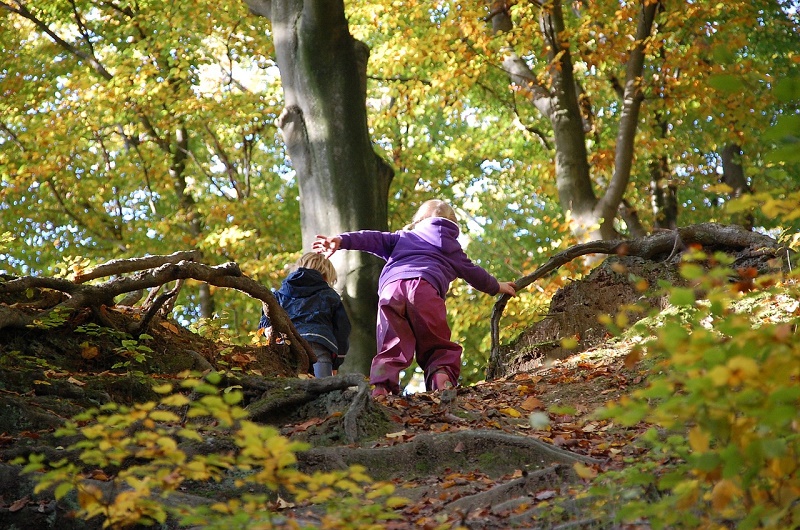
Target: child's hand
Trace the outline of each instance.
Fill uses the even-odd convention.
[[[312,250],[319,253],[323,254],[326,258],[330,258],[339,248],[341,243],[341,237],[337,236],[329,237],[317,234],[316,239],[312,245]]]
[[[512,282],[499,282],[499,288],[500,286],[499,293],[506,294],[510,296],[515,296],[516,292],[516,285]]]

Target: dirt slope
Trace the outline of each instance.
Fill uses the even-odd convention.
[[[33,327],[5,326],[0,332],[0,528],[39,529],[100,528],[101,520],[88,524],[72,519],[68,501],[55,502],[49,493],[33,494],[33,483],[12,460],[35,452],[61,458],[64,441],[53,436],[56,429],[68,418],[85,409],[111,402],[134,403],[156,399],[151,386],[175,378],[184,370],[206,371],[240,368],[225,384],[243,389],[250,419],[278,427],[284,436],[310,442],[314,448],[299,455],[299,466],[306,471],[336,469],[351,463],[363,464],[376,479],[394,481],[399,494],[411,499],[387,528],[613,528],[608,522],[587,520],[572,498],[586,489],[587,481],[576,472],[576,463],[589,474],[622,465],[623,458],[637,455],[639,450],[632,442],[642,429],[627,429],[591,417],[597,408],[643,383],[647,372],[642,364],[625,366],[631,342],[611,339],[597,323],[597,314],[614,314],[622,304],[637,300],[659,308],[665,301],[636,287],[640,279],[677,278],[671,263],[615,258],[581,281],[570,284],[554,298],[551,314],[564,316],[537,323],[505,351],[504,373],[495,380],[448,391],[370,399],[367,382],[356,373],[317,380],[297,377],[298,367],[287,350],[237,347],[206,340],[165,319],[154,318],[148,328],[149,338],[133,342],[123,331],[142,318],[140,311],[125,307],[77,310],[62,322],[39,322]],[[0,317],[16,310],[32,316],[57,303],[45,289],[33,297],[0,299]],[[282,515],[312,523],[321,517],[313,507],[295,506],[282,509]],[[203,488],[192,494],[196,503],[237,492]],[[572,353],[560,350],[559,338],[577,335],[583,339]]]

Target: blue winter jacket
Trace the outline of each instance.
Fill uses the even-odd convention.
[[[277,291],[273,291],[278,301],[287,313],[298,332],[305,340],[323,345],[339,358],[338,367],[349,348],[349,337],[351,330],[351,324],[339,294],[325,282],[320,272],[312,269],[299,268],[287,277]],[[270,321],[263,312],[258,328],[270,327]]]

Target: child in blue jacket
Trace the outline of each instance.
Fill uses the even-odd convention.
[[[338,279],[333,265],[324,255],[311,252],[303,255],[295,264],[295,268],[274,293],[279,303],[287,313],[298,332],[311,346],[318,360],[313,366],[315,377],[331,376],[334,369],[340,366],[349,348],[349,337],[351,330],[351,325],[340,296],[332,287]],[[270,328],[270,322],[263,310],[259,328]]]

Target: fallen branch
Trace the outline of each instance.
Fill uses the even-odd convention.
[[[287,337],[291,354],[298,359],[298,369],[300,373],[307,372],[315,356],[309,345],[297,332],[288,316],[268,288],[243,274],[236,263],[232,262],[212,267],[193,261],[172,262],[181,252],[168,256],[155,256],[130,260],[120,260],[113,262],[113,267],[100,266],[81,277],[81,281],[101,276],[100,272],[117,274],[139,270],[132,275],[118,277],[99,284],[76,283],[65,279],[33,276],[16,278],[0,283],[0,294],[19,294],[31,289],[46,289],[59,291],[68,295],[67,299],[41,313],[29,314],[7,307],[0,308],[0,329],[8,327],[29,327],[53,319],[61,319],[79,309],[88,308],[97,314],[103,306],[115,306],[114,299],[121,294],[162,286],[173,281],[192,279],[204,282],[215,286],[236,289],[264,303],[274,329]],[[162,263],[158,267],[147,270],[136,269],[153,263]],[[194,258],[196,253],[188,253]]]
[[[169,255],[156,255],[137,258],[122,259],[112,260],[97,266],[90,270],[76,275],[73,281],[77,284],[81,284],[94,279],[151,269],[169,263],[178,263],[182,261],[190,261],[199,262],[202,258],[202,253],[196,249],[191,251],[179,251]]]
[[[596,241],[575,245],[553,256],[543,265],[530,274],[514,281],[519,291],[539,279],[555,271],[562,266],[579,257],[594,254],[634,256],[650,260],[662,256],[665,260],[672,259],[680,248],[685,248],[691,245],[700,245],[704,247],[724,247],[736,249],[753,248],[768,248],[771,255],[778,256],[785,250],[772,237],[749,231],[739,226],[706,223],[670,230],[660,231],[645,237],[629,240]],[[500,360],[500,341],[499,322],[510,297],[504,293],[497,300],[493,307],[490,323],[491,335],[491,350],[487,370],[488,375],[496,372],[492,369]]]

